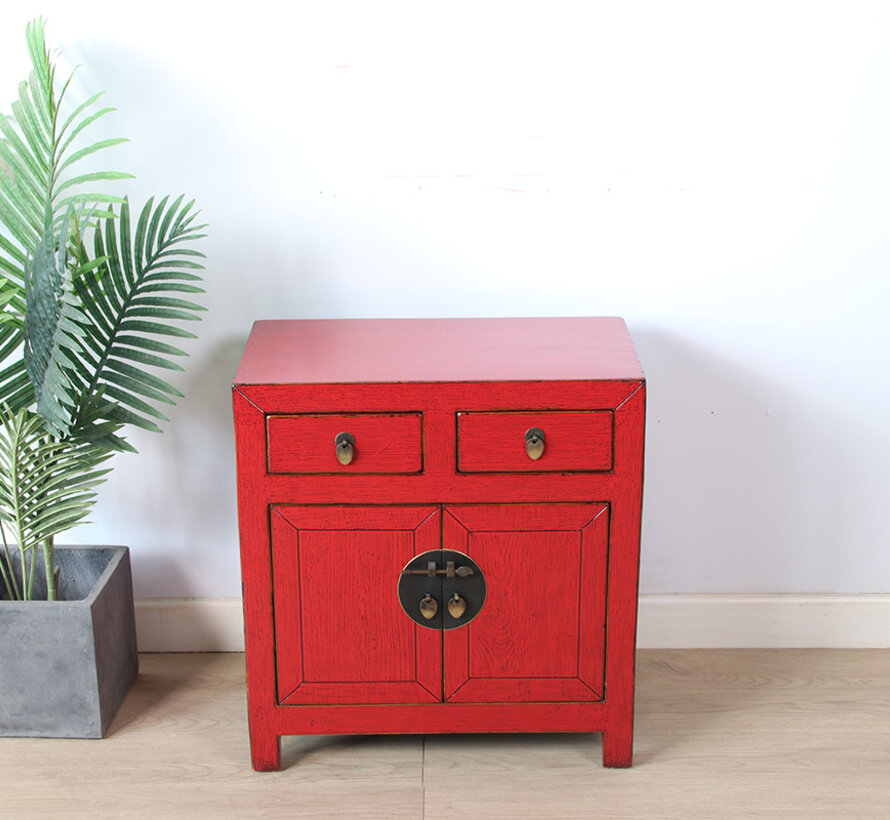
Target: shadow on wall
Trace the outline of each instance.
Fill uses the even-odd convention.
[[[233,511],[226,493],[220,493],[222,483],[230,477],[232,500],[234,496],[234,427],[232,413],[231,385],[246,343],[248,327],[243,336],[227,337],[218,341],[190,363],[187,380],[183,390],[189,401],[189,425],[170,425],[165,434],[167,449],[173,453],[189,451],[191,455],[187,462],[180,462],[174,477],[181,484],[182,498],[187,497],[190,504],[202,511],[201,521],[189,515],[184,523],[200,524],[202,532],[208,521],[233,518]],[[198,532],[186,532],[188,539],[197,536]]]
[[[176,384],[186,396],[168,413],[172,423],[164,425],[164,434],[138,433],[133,438],[140,452],[137,457],[121,459],[117,487],[122,495],[105,503],[124,502],[128,513],[121,523],[122,532],[130,531],[136,597],[231,597],[239,594],[233,421],[231,407],[231,382],[246,339],[237,337],[216,342],[188,360],[186,373]]]
[[[834,511],[832,465],[842,467],[844,457],[836,437],[825,433],[837,430],[838,421],[826,417],[830,410],[817,406],[743,365],[683,338],[651,329],[635,329],[634,337],[648,381],[648,413],[641,591],[645,593],[760,593],[831,591],[844,565],[844,523]]]
[[[176,467],[163,472],[163,485],[147,496],[141,512],[149,520],[155,515],[168,517],[167,527],[178,543],[192,549],[206,552],[205,566],[212,566],[220,581],[232,589],[202,589],[200,579],[193,578],[186,590],[172,592],[161,555],[152,559],[150,565],[140,567],[141,583],[163,595],[196,593],[209,597],[237,594],[237,519],[235,497],[234,433],[231,404],[231,383],[246,342],[246,332],[244,337],[228,337],[217,342],[190,361],[183,391],[187,396],[188,413],[181,423],[168,425],[160,442],[164,452],[163,461]],[[181,504],[171,504],[170,499],[186,500]],[[181,566],[179,571],[188,573],[194,570]],[[227,581],[229,574],[236,580],[234,585]]]

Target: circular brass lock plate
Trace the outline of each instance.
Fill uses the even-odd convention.
[[[433,550],[418,555],[411,559],[401,572],[398,584],[398,598],[403,611],[420,626],[433,629],[454,629],[465,625],[478,615],[485,601],[487,590],[486,582],[480,567],[466,554],[452,550]]]

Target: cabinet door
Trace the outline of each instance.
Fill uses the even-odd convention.
[[[553,504],[522,504],[446,506],[443,519],[443,547],[467,553],[481,568],[487,583],[487,601],[478,616],[465,627],[444,632],[445,701],[457,702],[596,701],[603,697],[606,566],[608,542],[608,506],[601,504]]]
[[[271,512],[274,605],[279,703],[285,704],[366,703],[411,703],[441,701],[442,662],[441,633],[418,626],[403,614],[395,590],[403,566],[416,554],[439,547],[441,514],[437,506],[406,506],[402,507],[273,505]]]

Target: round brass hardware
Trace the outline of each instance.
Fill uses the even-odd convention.
[[[534,460],[538,460],[544,453],[545,439],[543,431],[539,428],[534,427],[527,430],[525,435],[526,451],[529,457]]]
[[[353,435],[347,432],[340,432],[335,439],[335,450],[338,461],[343,465],[349,465],[352,461],[354,457],[355,443],[355,439]]]
[[[487,585],[481,569],[468,555],[454,550],[438,549],[428,551],[415,556],[405,565],[399,575],[397,590],[398,601],[405,614],[421,627],[439,630],[447,630],[465,627],[478,615],[485,604]]]

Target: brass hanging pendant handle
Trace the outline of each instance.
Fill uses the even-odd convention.
[[[355,443],[355,439],[353,435],[347,432],[340,432],[335,439],[335,450],[338,461],[343,465],[349,465],[352,461],[354,457]]]
[[[539,428],[534,427],[527,430],[525,434],[526,450],[529,457],[533,460],[537,460],[544,454],[545,438],[543,431]]]
[[[466,600],[462,598],[459,594],[455,592],[451,599],[450,598],[447,605],[450,616],[456,620],[460,618],[465,614],[467,607]]]
[[[438,602],[428,593],[420,602],[419,607],[421,613],[424,618],[428,620],[434,618],[438,610]]]

